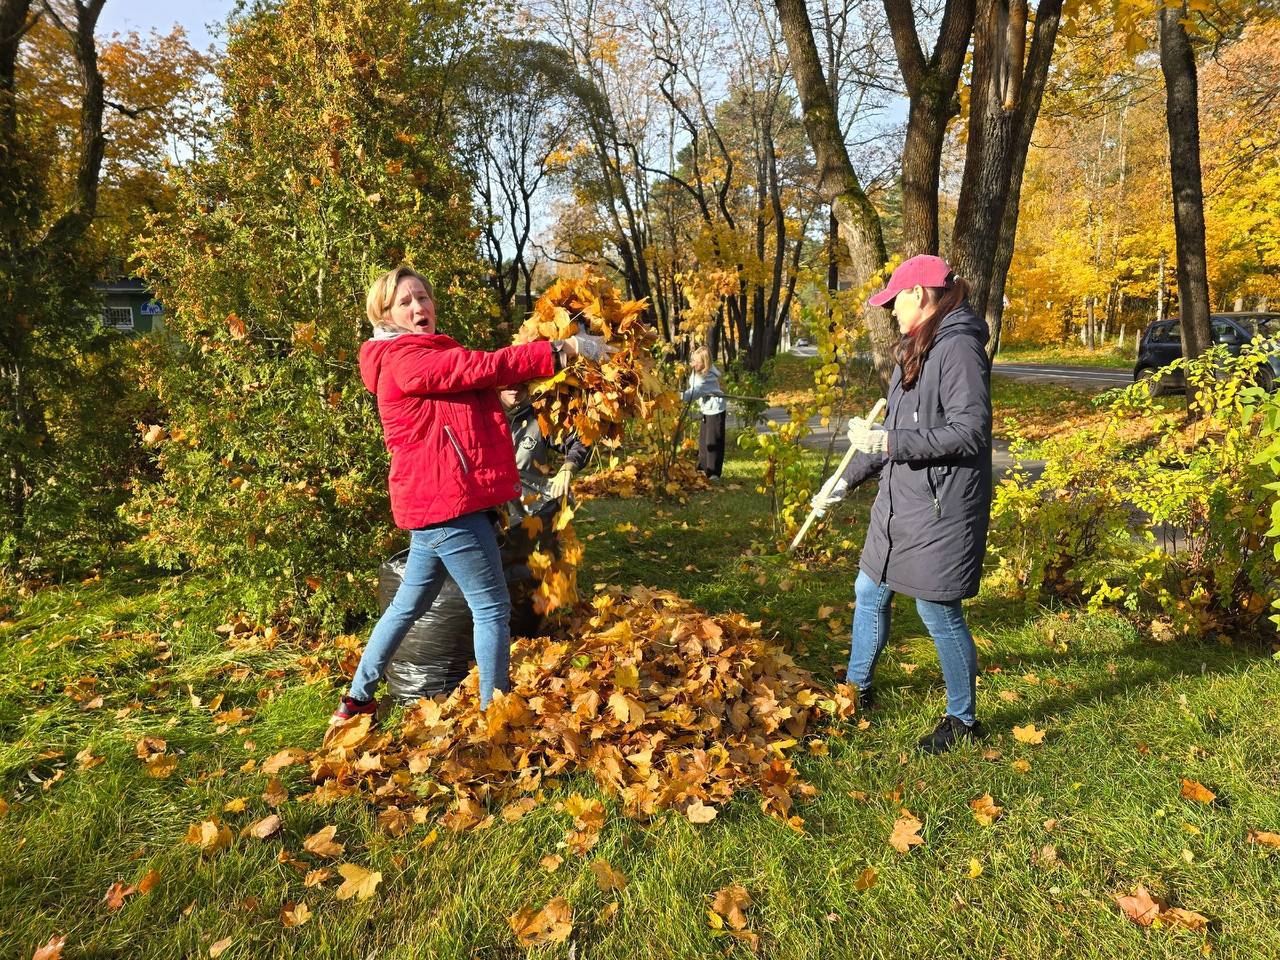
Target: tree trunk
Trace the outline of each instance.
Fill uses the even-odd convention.
[[[1181,4],[1162,7],[1158,13],[1161,68],[1165,80],[1171,180],[1173,200],[1179,301],[1184,358],[1196,358],[1209,347],[1211,341],[1200,153],[1197,70],[1193,51],[1183,21],[1189,14],[1184,0]]]
[[[848,247],[855,284],[862,284],[878,271],[887,259],[879,216],[867,197],[853,168],[840,127],[833,97],[825,79],[804,0],[775,0],[798,90],[806,132],[814,150],[818,172],[818,189],[821,196],[832,208]],[[865,305],[864,318],[871,336],[873,359],[882,387],[886,392],[894,364],[892,349],[898,338],[890,311]]]
[[[903,197],[903,254],[908,257],[923,253],[937,254],[939,245],[938,198],[942,150],[948,122],[959,110],[957,86],[973,27],[975,0],[948,0],[933,53],[926,62],[919,41],[911,0],[883,0],[901,73],[909,95],[908,123],[901,165],[901,181]]]
[[[965,165],[953,236],[953,260],[958,272],[971,283],[973,309],[986,316],[991,333],[988,350],[992,356],[998,350],[1006,277],[1013,253],[1026,155],[1038,115],[1062,13],[1062,0],[1041,0],[1037,8],[1032,43],[1024,64],[1026,16],[1026,0],[981,0],[976,18],[969,133]]]

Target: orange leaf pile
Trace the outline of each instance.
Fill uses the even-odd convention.
[[[683,500],[689,493],[707,489],[709,485],[707,478],[690,459],[676,457],[665,463],[658,454],[637,454],[617,465],[585,476],[575,482],[574,495],[581,501],[609,498],[660,497],[675,497]]]
[[[475,673],[446,701],[423,700],[406,711],[398,733],[369,731],[367,724],[342,731],[311,758],[312,799],[325,804],[357,793],[420,824],[447,806],[442,825],[458,831],[491,824],[501,803],[505,820],[526,812],[510,804],[538,796],[545,779],[589,771],[604,792],[619,799],[624,815],[640,818],[674,808],[696,823],[705,823],[740,789],[759,790],[762,810],[797,827],[803,822],[791,815],[794,800],[817,792],[799,778],[789,753],[831,717],[850,718],[856,705],[847,687],[826,691],[739,614],[708,616],[671,592],[609,587],[557,626],[559,637],[517,640],[512,651],[512,692],[496,697],[488,712],[478,710]],[[563,805],[574,821],[565,843],[580,856],[590,849],[605,817],[603,805],[576,796]],[[377,765],[360,761],[373,753],[381,759]]]
[[[544,435],[559,443],[572,431],[587,445],[618,446],[628,420],[648,417],[650,397],[661,389],[653,373],[652,347],[657,334],[642,318],[648,304],[643,301],[625,301],[603,276],[590,271],[584,278],[558,280],[535,303],[534,310],[514,337],[517,343],[566,338],[584,329],[587,334],[602,336],[619,351],[601,364],[576,358],[554,376],[529,384],[533,408]]]

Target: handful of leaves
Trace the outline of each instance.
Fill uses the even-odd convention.
[[[424,700],[406,711],[399,733],[370,732],[367,716],[339,729],[312,759],[313,800],[324,803],[359,794],[384,808],[379,820],[394,833],[441,815],[444,827],[463,831],[521,817],[540,802],[551,779],[582,772],[592,775],[603,792],[617,797],[624,815],[643,818],[673,807],[694,823],[709,823],[740,788],[758,791],[762,810],[801,831],[804,821],[792,813],[794,800],[817,792],[800,778],[791,756],[832,721],[851,717],[856,706],[849,687],[825,690],[740,614],[707,615],[673,592],[607,587],[575,612],[556,637],[516,640],[512,656],[512,691],[496,697],[487,712],[479,710],[474,669],[460,689],[443,701]],[[594,845],[606,815],[600,801],[577,797],[564,803],[573,820],[565,837],[568,848],[582,855]],[[809,751],[820,753],[824,745],[815,740]]]
[[[544,435],[559,443],[572,431],[585,443],[616,447],[622,438],[627,420],[648,417],[651,400],[662,388],[653,371],[652,347],[657,333],[643,321],[646,301],[623,301],[618,291],[601,275],[590,271],[583,278],[558,280],[537,300],[532,313],[516,333],[514,343],[567,338],[579,332],[602,337],[618,351],[599,365],[576,357],[552,377],[529,383],[530,398]]]

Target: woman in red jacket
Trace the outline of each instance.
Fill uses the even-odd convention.
[[[494,529],[487,514],[521,493],[508,425],[495,389],[550,375],[575,355],[596,361],[608,355],[602,338],[579,335],[560,341],[539,341],[488,352],[467,350],[450,338],[436,333],[435,303],[429,282],[410,268],[402,267],[382,275],[368,290],[367,311],[375,336],[361,347],[359,357],[362,382],[376,395],[386,445],[391,455],[389,483],[392,511],[397,527],[411,531],[410,551],[399,591],[373,629],[347,695],[343,696],[331,723],[376,711],[374,693],[389,661],[409,628],[432,604],[447,572],[455,580],[472,610],[481,707],[487,707],[494,690],[508,688],[509,626],[510,603]]]

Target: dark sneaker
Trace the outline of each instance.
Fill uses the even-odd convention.
[[[938,754],[948,751],[964,739],[976,739],[982,735],[980,724],[967,725],[962,721],[950,715],[945,715],[932,732],[918,741],[918,748],[928,754]]]
[[[864,713],[869,712],[877,706],[876,696],[873,688],[869,687],[867,689],[859,691],[857,701],[857,709],[859,713]]]
[[[370,715],[375,722],[377,718],[377,702],[375,698],[368,701],[360,701],[344,694],[339,705],[330,718],[329,725],[334,726],[345,722],[362,715]]]

